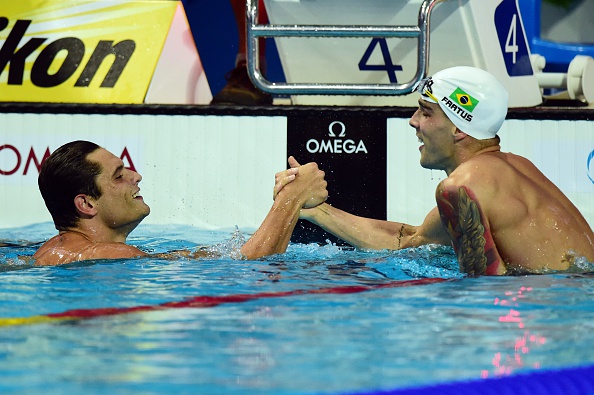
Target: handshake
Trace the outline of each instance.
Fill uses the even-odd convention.
[[[275,183],[273,191],[273,200],[276,200],[280,195],[284,199],[293,200],[297,200],[302,208],[313,208],[325,202],[328,197],[327,184],[324,178],[325,172],[319,169],[316,163],[312,162],[301,166],[294,157],[290,156],[288,160],[290,168],[275,174]]]

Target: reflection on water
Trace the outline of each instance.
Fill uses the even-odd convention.
[[[495,297],[494,304],[496,305],[509,307],[509,313],[499,316],[499,322],[505,324],[517,325],[519,334],[511,345],[508,350],[504,350],[496,353],[493,358],[493,374],[497,376],[510,375],[516,370],[524,367],[524,357],[528,355],[534,348],[545,344],[547,338],[537,333],[533,333],[530,327],[530,322],[522,314],[522,299],[526,297],[527,293],[532,292],[532,287],[521,286],[517,291],[507,291],[502,299]],[[534,360],[531,367],[535,369],[540,369],[540,361]],[[489,377],[489,370],[484,370],[480,373],[483,378]]]

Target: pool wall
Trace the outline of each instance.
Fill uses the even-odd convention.
[[[145,221],[149,224],[185,224],[209,228],[228,228],[236,226],[248,230],[258,227],[270,207],[275,173],[285,168],[287,155],[295,155],[300,162],[316,161],[327,174],[330,204],[364,215],[418,224],[434,203],[434,188],[446,175],[442,172],[426,170],[419,166],[418,140],[408,123],[413,108],[364,108],[275,106],[271,108],[216,108],[205,106],[166,106],[34,105],[4,104],[0,107],[0,201],[0,229],[51,221],[37,187],[39,166],[43,158],[63,143],[77,139],[94,141],[122,157],[125,164],[142,174],[141,193],[153,211]],[[594,225],[594,164],[592,160],[594,153],[594,109],[511,109],[501,132],[502,149],[528,157],[572,199],[590,223]],[[326,237],[319,233],[314,237]]]

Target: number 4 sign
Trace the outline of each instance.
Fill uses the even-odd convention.
[[[533,74],[528,47],[517,5],[516,0],[503,0],[499,5],[495,11],[495,24],[502,53],[505,63],[508,75],[512,77],[519,76],[524,76]]]
[[[388,46],[385,38],[373,38],[362,58],[359,63],[359,70],[364,71],[385,71],[388,73],[389,81],[392,83],[398,83],[396,73],[396,71],[402,71],[403,69],[401,65],[395,65],[392,60]],[[385,64],[375,65],[368,63],[377,45],[380,47],[384,63]]]

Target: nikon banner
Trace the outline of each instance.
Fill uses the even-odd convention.
[[[0,101],[23,102],[114,103],[143,103],[179,2],[166,0],[126,1],[107,0],[93,1],[67,0],[0,0]]]

